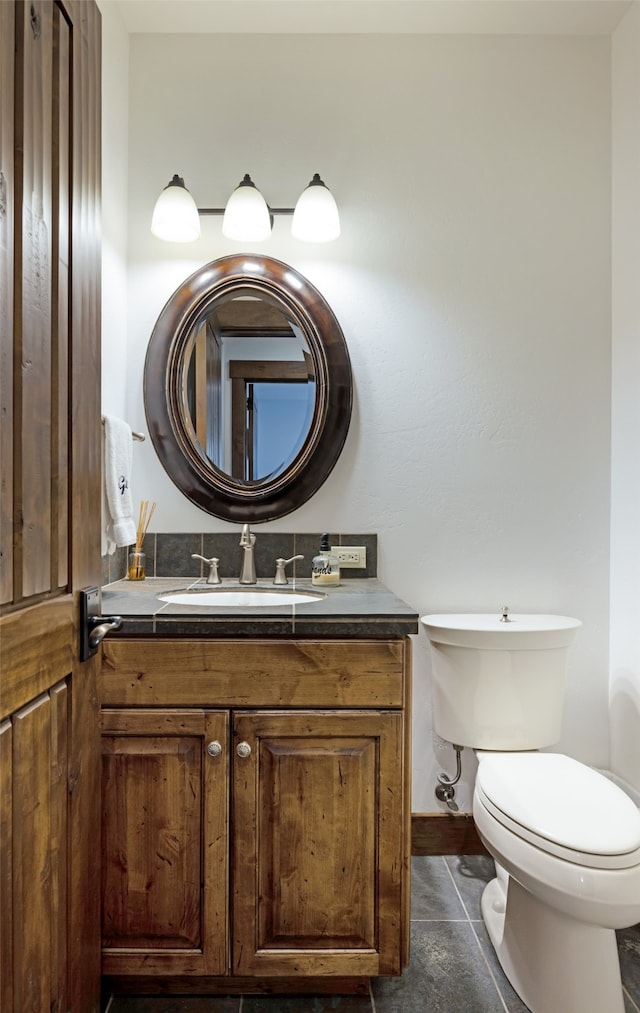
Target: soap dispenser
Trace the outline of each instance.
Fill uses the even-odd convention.
[[[312,585],[321,586],[334,586],[340,583],[340,570],[338,558],[331,553],[328,533],[323,533],[320,544],[319,553],[312,559]]]

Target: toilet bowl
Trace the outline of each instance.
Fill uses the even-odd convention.
[[[482,915],[494,948],[508,979],[530,1010],[540,1013],[624,1013],[615,930],[640,921],[640,814],[630,799],[613,783],[584,765],[561,754],[538,753],[480,754],[472,810],[480,837],[500,869],[506,871],[488,884],[482,896]]]
[[[487,931],[506,976],[532,1013],[625,1013],[615,931],[640,921],[640,811],[622,790],[598,772],[563,754],[536,751],[557,741],[562,711],[566,650],[581,622],[566,617],[528,616],[499,617],[473,614],[422,617],[431,644],[434,685],[434,730],[445,739],[474,748],[479,761],[472,807],[478,834],[496,862],[496,877],[484,890],[481,907]]]

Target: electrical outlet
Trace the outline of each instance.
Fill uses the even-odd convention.
[[[341,568],[347,569],[350,568],[357,568],[362,569],[366,568],[366,546],[346,546],[331,546],[331,553],[336,556],[339,562]]]

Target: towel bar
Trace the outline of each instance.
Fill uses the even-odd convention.
[[[132,438],[134,441],[145,442],[145,435],[136,431],[132,431]],[[104,425],[104,417],[101,418],[102,425]]]

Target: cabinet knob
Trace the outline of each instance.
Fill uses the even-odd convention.
[[[208,743],[207,747],[207,751],[210,756],[215,758],[221,755],[222,751],[222,747],[219,741],[215,740]]]
[[[237,755],[241,758],[248,758],[251,754],[251,747],[248,743],[243,741],[238,744],[236,748]]]

